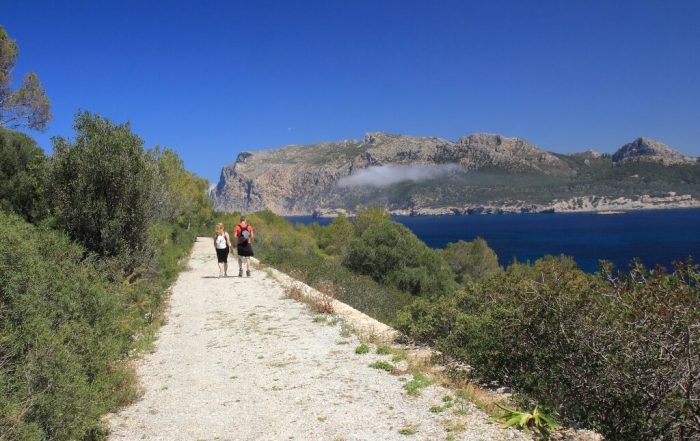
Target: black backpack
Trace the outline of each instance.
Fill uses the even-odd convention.
[[[239,227],[241,231],[238,239],[239,243],[239,245],[243,246],[247,246],[248,244],[248,240],[250,237],[250,230],[248,229],[248,225],[245,226],[239,225]]]

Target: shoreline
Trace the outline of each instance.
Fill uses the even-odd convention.
[[[647,195],[640,196],[635,199],[621,197],[613,198],[602,196],[583,196],[562,200],[555,200],[545,204],[531,203],[519,201],[509,204],[490,203],[460,207],[414,208],[389,210],[389,214],[393,216],[460,216],[483,215],[518,214],[564,213],[594,213],[604,215],[623,214],[630,211],[681,209],[700,209],[700,200],[695,199],[690,195],[681,195],[671,192],[667,196],[655,197]],[[354,217],[356,213],[345,209],[331,209],[319,208],[308,214],[289,214],[285,216],[309,216],[322,219],[331,219],[339,216]]]

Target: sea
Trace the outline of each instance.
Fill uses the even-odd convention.
[[[546,255],[570,255],[582,270],[593,273],[599,270],[599,260],[608,260],[621,270],[626,270],[635,257],[648,267],[661,265],[672,271],[674,261],[692,257],[697,261],[700,257],[700,209],[674,209],[670,210],[647,210],[631,211],[617,214],[577,213],[553,213],[452,216],[397,216],[392,218],[407,227],[431,248],[444,248],[449,242],[470,241],[477,237],[482,237],[497,254],[501,265],[506,266],[516,260],[520,262],[533,261]],[[332,219],[319,219],[308,216],[295,216],[286,218],[293,222],[307,223],[317,222],[323,225],[330,223]]]

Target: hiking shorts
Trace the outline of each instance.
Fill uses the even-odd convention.
[[[227,263],[227,259],[229,254],[229,247],[222,249],[216,249],[217,257],[219,263]]]

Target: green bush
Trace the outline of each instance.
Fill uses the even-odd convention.
[[[432,295],[442,295],[454,291],[453,274],[439,252],[430,249],[422,242],[406,227],[396,222],[387,220],[368,226],[360,236],[350,240],[342,259],[342,264],[352,271],[369,276],[381,284],[391,285],[415,295],[427,296]]]
[[[598,275],[590,275],[578,270],[571,259],[547,257],[529,265],[514,264],[505,272],[491,277],[478,284],[469,284],[458,295],[416,302],[399,314],[399,328],[416,338],[432,343],[445,353],[469,363],[480,378],[514,387],[536,401],[556,408],[564,417],[600,431],[610,439],[632,440],[653,439],[691,439],[700,436],[699,408],[700,388],[696,377],[700,367],[700,318],[699,267],[693,264],[679,266],[672,275],[635,265],[628,274],[614,274],[606,269]]]
[[[477,237],[472,242],[459,241],[455,243],[449,243],[442,252],[445,259],[450,267],[456,275],[456,282],[461,283],[472,281],[478,281],[501,270],[496,253],[490,248],[484,239]]]
[[[0,439],[89,439],[100,432],[99,418],[103,414],[130,399],[134,393],[129,385],[131,374],[119,360],[127,353],[131,340],[131,330],[122,322],[126,312],[126,291],[117,284],[110,284],[91,262],[83,260],[84,250],[60,233],[34,227],[15,217],[0,213],[0,367]]]
[[[142,277],[128,285],[107,276],[111,262],[85,254],[85,250],[62,233],[28,224],[16,217],[0,213],[0,347],[0,439],[36,440],[101,439],[106,433],[99,420],[103,414],[129,402],[135,398],[135,377],[125,362],[128,352],[149,345],[161,321],[165,292],[182,267],[181,262],[190,250],[194,237],[183,228],[161,224],[150,228],[150,240],[158,251],[155,265]]]
[[[339,216],[332,220],[330,224],[325,227],[320,228],[316,235],[318,238],[318,246],[327,254],[331,256],[338,257],[342,256],[350,239],[355,236],[356,231],[354,226],[345,216]]]

